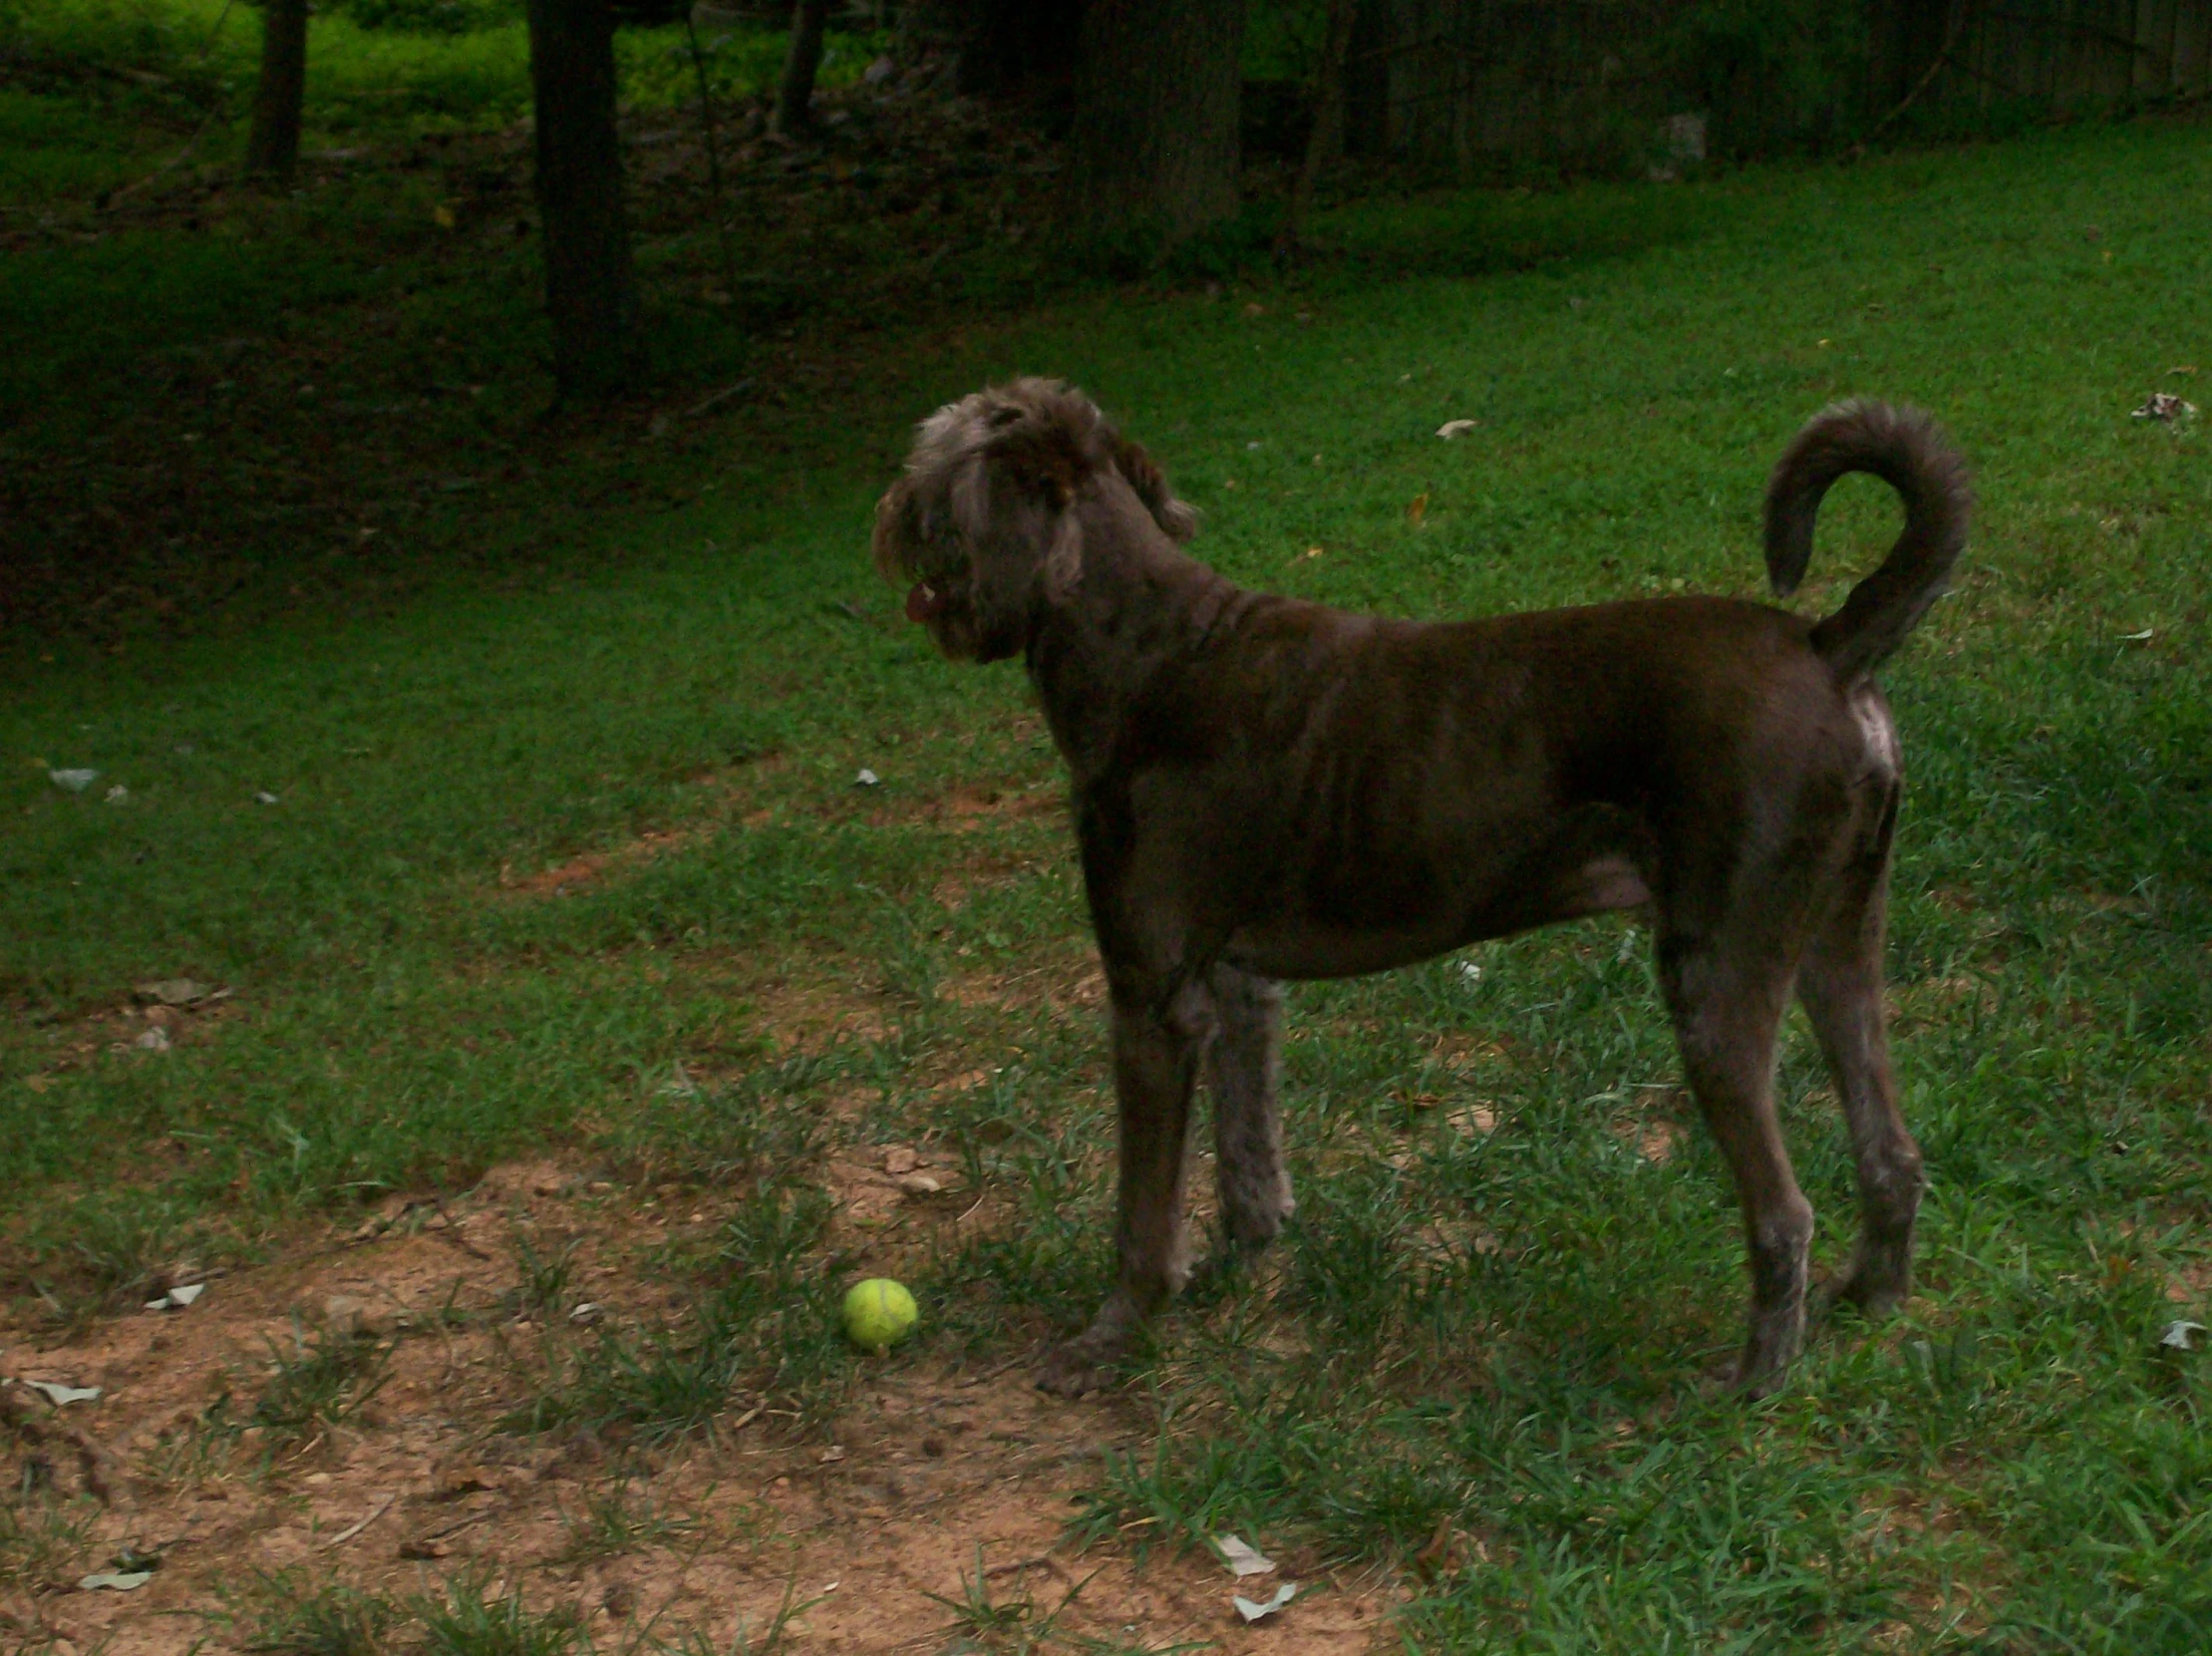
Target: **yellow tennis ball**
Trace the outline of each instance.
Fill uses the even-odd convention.
[[[858,1346],[879,1352],[907,1337],[918,1324],[918,1308],[910,1291],[894,1280],[878,1278],[859,1281],[848,1290],[842,1302],[842,1319],[847,1336]]]

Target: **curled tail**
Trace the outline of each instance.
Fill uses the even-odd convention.
[[[1906,525],[1881,565],[1853,588],[1842,607],[1813,626],[1811,642],[1846,685],[1866,675],[1893,653],[1946,585],[1946,577],[1966,543],[1971,497],[1964,461],[1924,412],[1868,400],[1853,400],[1831,406],[1806,425],[1779,460],[1768,484],[1765,511],[1765,557],[1772,589],[1783,597],[1796,589],[1807,567],[1818,506],[1833,482],[1850,472],[1866,472],[1895,488],[1905,506]]]

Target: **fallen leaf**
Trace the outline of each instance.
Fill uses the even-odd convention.
[[[2138,632],[2120,635],[2119,641],[2128,642],[2147,642],[2154,636],[2154,629],[2147,627]]]
[[[1428,493],[1424,492],[1413,497],[1406,509],[1406,516],[1411,523],[1418,527],[1423,521],[1429,498]]]
[[[937,1193],[945,1188],[943,1181],[934,1174],[922,1171],[915,1171],[898,1177],[896,1181],[898,1189],[908,1194],[924,1195]]]
[[[916,1152],[904,1147],[892,1147],[885,1152],[884,1164],[886,1172],[896,1175],[912,1172],[918,1164]]]
[[[879,786],[880,779],[871,770],[863,768],[859,770],[855,778],[855,786],[867,788]]]
[[[2131,418],[2164,422],[2193,417],[2198,413],[2196,406],[2173,394],[2164,392],[2154,392],[2143,405],[2132,411]],[[58,781],[61,774],[55,773]]]
[[[257,803],[267,806],[273,806],[279,803],[278,796],[265,790],[256,792],[254,797]]]
[[[147,1310],[180,1310],[189,1306],[204,1292],[205,1284],[194,1284],[172,1288],[158,1298],[146,1302]]]
[[[92,769],[49,770],[50,779],[58,786],[73,793],[82,793],[98,779],[101,773]]]
[[[81,1590],[110,1589],[120,1591],[134,1591],[146,1585],[153,1577],[154,1571],[135,1571],[131,1572],[97,1572],[81,1578],[78,1584]]]
[[[1257,1602],[1239,1595],[1232,1597],[1233,1606],[1246,1623],[1252,1623],[1278,1612],[1292,1601],[1298,1590],[1297,1583],[1284,1582],[1268,1600]]]
[[[1461,418],[1448,421],[1436,429],[1435,436],[1448,442],[1477,428],[1480,422],[1472,419]]]
[[[1487,1136],[1494,1131],[1497,1124],[1494,1112],[1486,1106],[1474,1103],[1449,1112],[1444,1120],[1459,1133],[1471,1136]]]
[[[1214,1543],[1226,1564],[1239,1579],[1249,1575],[1272,1573],[1277,1568],[1276,1564],[1236,1535],[1224,1534],[1214,1538]]]
[[[97,1401],[103,1394],[103,1389],[98,1387],[82,1388],[44,1381],[28,1380],[21,1383],[39,1393],[57,1408],[74,1403]]]
[[[2186,1320],[2176,1320],[2168,1325],[2160,1337],[2159,1343],[2161,1347],[2187,1352],[2196,1350],[2198,1341],[2208,1332],[2204,1324]]]
[[[143,1001],[173,1007],[188,1007],[213,996],[213,991],[195,980],[180,977],[138,984],[134,988],[135,995]]]
[[[147,1030],[135,1039],[132,1044],[135,1048],[155,1052],[164,1052],[170,1049],[171,1043],[164,1029],[158,1026]]]

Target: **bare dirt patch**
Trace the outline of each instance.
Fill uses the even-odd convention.
[[[443,1202],[398,1200],[270,1263],[212,1277],[186,1308],[113,1317],[51,1347],[27,1316],[0,1328],[0,1437],[10,1525],[0,1525],[0,1623],[12,1644],[127,1656],[243,1646],[274,1590],[295,1596],[334,1583],[403,1600],[465,1578],[519,1593],[532,1610],[576,1612],[601,1648],[698,1632],[728,1649],[742,1628],[757,1641],[783,1605],[800,1605],[786,1633],[802,1650],[937,1650],[960,1631],[934,1595],[964,1601],[980,1568],[989,1600],[1116,1648],[1210,1639],[1227,1651],[1357,1652],[1379,1647],[1394,1598],[1387,1581],[1335,1577],[1308,1558],[1277,1553],[1303,1589],[1284,1614],[1248,1630],[1231,1613],[1232,1577],[1211,1557],[1142,1544],[1141,1532],[1079,1554],[1066,1538],[1071,1499],[1109,1449],[1149,1453],[1150,1419],[1129,1399],[1063,1401],[1034,1391],[1023,1357],[976,1373],[919,1350],[871,1362],[829,1433],[795,1439],[767,1418],[726,1420],[720,1434],[658,1451],[577,1432],[528,1434],[512,1423],[557,1355],[602,1327],[682,1318],[686,1294],[643,1268],[652,1252],[714,1227],[715,1198],[665,1187],[649,1195],[549,1160],[498,1168],[468,1195]],[[844,1228],[872,1259],[894,1263],[930,1229],[962,1222],[957,1169],[929,1146],[839,1152],[826,1170]],[[282,1362],[335,1342],[373,1354],[358,1409],[282,1431],[257,1410]],[[98,1399],[54,1406],[24,1382],[101,1388]],[[144,1584],[128,1590],[78,1585],[91,1575],[152,1568]],[[551,1298],[523,1262],[563,1257],[566,1277]]]

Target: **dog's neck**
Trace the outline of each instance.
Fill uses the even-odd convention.
[[[1186,660],[1240,598],[1243,590],[1178,547],[1131,498],[1087,501],[1082,505],[1085,549],[1081,581],[1060,603],[1040,602],[1026,650],[1026,666],[1059,748],[1080,785],[1108,767],[1130,728],[1129,710],[1144,699],[1161,664]]]

